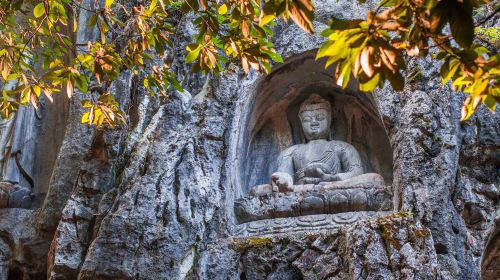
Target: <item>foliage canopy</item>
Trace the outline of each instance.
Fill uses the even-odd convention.
[[[276,19],[292,20],[306,32],[313,33],[314,6],[311,0],[185,0],[181,1],[161,0],[116,2],[112,0],[99,1],[73,0],[0,0],[0,84],[1,88],[0,105],[2,118],[9,118],[20,106],[30,104],[37,109],[42,94],[52,102],[54,94],[63,91],[71,98],[75,87],[83,95],[82,106],[87,110],[82,117],[82,123],[113,126],[125,120],[118,104],[109,90],[112,81],[124,70],[147,73],[143,84],[154,95],[168,95],[172,89],[182,91],[182,87],[170,67],[170,62],[165,55],[171,47],[180,20],[185,16],[191,16],[198,33],[186,47],[185,63],[192,64],[193,70],[205,73],[222,71],[229,60],[240,61],[245,74],[252,70],[269,73],[273,62],[284,62],[272,45],[273,27]],[[394,89],[401,90],[404,85],[405,58],[409,56],[428,57],[442,62],[440,74],[444,84],[450,81],[454,89],[468,94],[462,113],[462,120],[469,118],[481,103],[493,110],[500,101],[500,55],[474,40],[479,26],[491,19],[498,10],[478,22],[474,22],[473,11],[490,2],[485,0],[382,0],[376,10],[369,11],[367,18],[350,20],[332,18],[330,27],[321,33],[327,39],[317,52],[317,58],[326,58],[326,66],[336,64],[335,73],[339,86],[346,87],[352,75],[360,82],[360,90],[369,92],[389,81]],[[79,10],[93,13],[86,26],[100,34],[96,40],[81,44],[75,41]]]

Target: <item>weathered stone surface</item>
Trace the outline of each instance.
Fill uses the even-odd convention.
[[[437,262],[429,232],[423,227],[415,224],[408,220],[387,216],[376,219],[371,222],[360,222],[344,228],[318,233],[287,234],[259,237],[240,238],[233,241],[233,248],[242,254],[240,260],[242,267],[241,274],[247,279],[349,279],[353,278],[370,279],[427,279],[433,275],[438,275]],[[387,234],[381,236],[380,231],[382,227],[387,229]],[[394,229],[390,230],[394,224],[398,224]]]
[[[349,93],[331,93],[337,90],[331,72],[314,60],[314,51],[324,39],[317,34],[308,36],[295,25],[280,23],[275,28],[275,47],[285,56],[285,65],[264,77],[252,72],[246,77],[238,65],[230,64],[225,72],[217,76],[204,77],[190,73],[189,67],[177,60],[185,55],[182,45],[193,36],[192,18],[184,18],[170,55],[174,60],[173,67],[186,89],[185,93],[174,92],[166,103],[148,96],[141,87],[141,76],[122,75],[112,90],[127,107],[128,127],[102,134],[80,124],[79,101],[73,98],[61,148],[54,142],[50,151],[59,149],[43,206],[40,210],[17,209],[0,209],[0,278],[55,279],[305,279],[480,279],[481,262],[487,278],[496,255],[494,248],[499,225],[495,221],[499,207],[500,115],[491,113],[483,108],[466,123],[458,123],[463,96],[440,84],[437,65],[410,61],[410,69],[420,69],[423,75],[407,84],[404,92],[398,93],[386,88],[368,96],[356,96],[354,84],[349,86]],[[394,193],[394,211],[408,210],[416,214],[413,220],[395,216],[380,218],[391,213],[345,213],[262,220],[238,224],[234,211],[235,201],[245,196],[249,191],[247,178],[261,178],[258,172],[242,176],[252,137],[263,136],[261,155],[274,155],[279,145],[290,146],[291,142],[265,142],[267,130],[258,135],[258,121],[266,122],[265,114],[271,104],[281,109],[296,99],[305,85],[317,88],[343,104],[352,104],[335,112],[354,127],[363,127],[365,134],[383,135],[379,142],[371,142],[356,130],[334,132],[343,134],[371,162],[370,170],[382,175]],[[328,17],[357,18],[365,15],[372,3],[359,5],[349,1],[316,0],[318,16],[313,26],[319,31],[326,26]],[[81,10],[78,43],[96,35],[95,30],[84,28],[87,15]],[[362,145],[378,147],[379,154],[370,154]],[[274,119],[278,128],[288,125],[281,117]],[[33,153],[44,143],[25,147]],[[4,190],[1,203],[8,206]],[[293,134],[278,139],[293,139]],[[25,163],[34,162],[27,156]],[[52,155],[45,162],[50,165]]]

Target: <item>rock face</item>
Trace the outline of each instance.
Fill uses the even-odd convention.
[[[79,124],[78,100],[73,99],[69,105],[68,122],[52,169],[50,183],[36,188],[46,191],[43,206],[34,209],[0,208],[0,279],[358,279],[481,279],[494,279],[498,243],[500,179],[500,116],[482,108],[467,123],[458,123],[463,96],[440,84],[437,65],[410,61],[411,66],[423,72],[423,76],[408,83],[403,92],[395,93],[389,87],[366,96],[355,92],[355,84],[350,85],[347,93],[340,92],[332,80],[332,70],[324,70],[321,62],[314,62],[314,51],[323,41],[319,35],[306,35],[295,26],[282,23],[275,27],[277,49],[287,60],[266,77],[254,73],[244,76],[240,66],[232,64],[218,76],[201,76],[189,73],[189,67],[176,60],[173,66],[186,89],[184,93],[175,92],[166,103],[151,97],[142,87],[141,74],[122,73],[112,89],[127,112],[129,126],[109,131],[95,131]],[[247,195],[250,185],[259,183],[257,178],[273,166],[260,166],[261,170],[254,170],[258,158],[251,148],[258,137],[269,144],[260,153],[272,155],[290,143],[266,142],[272,133],[262,128],[287,126],[286,112],[276,117],[266,115],[267,107],[284,108],[301,98],[302,90],[311,86],[350,108],[336,111],[349,126],[366,130],[336,130],[337,135],[358,148],[370,164],[365,170],[381,174],[393,192],[393,207],[382,211],[355,212],[272,219],[239,223],[235,213],[235,201]],[[370,4],[357,5],[350,1],[316,0],[318,15],[314,25],[317,32],[325,28],[328,17],[354,18],[365,14]],[[171,56],[183,57],[182,43],[189,39],[192,31],[189,19],[184,20]],[[15,186],[0,185],[0,206],[11,207],[10,196]],[[83,42],[95,33],[84,28],[78,32],[78,40]],[[45,161],[34,161],[33,171],[54,160],[51,156]],[[281,120],[274,126],[263,125],[268,119]],[[83,9],[79,20],[84,22],[88,16]],[[296,136],[292,134],[278,139],[289,141]],[[43,149],[39,142],[30,149]]]

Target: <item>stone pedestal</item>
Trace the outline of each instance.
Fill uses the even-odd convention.
[[[299,192],[277,193],[273,193],[261,196],[250,196],[239,199],[235,201],[235,211],[237,219],[241,223],[266,219],[294,217],[317,214],[331,214],[358,211],[383,211],[392,210],[392,195],[389,188],[379,185],[366,187],[362,185],[339,187],[333,188],[329,184],[325,184],[317,190],[309,191],[313,186],[309,185],[297,186],[308,191]]]

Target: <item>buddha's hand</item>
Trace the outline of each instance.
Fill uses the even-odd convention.
[[[272,174],[271,178],[273,189],[273,191],[286,192],[292,192],[293,190],[293,180],[291,176],[287,173],[281,172],[276,172]]]
[[[334,175],[326,173],[320,168],[316,168],[316,177],[320,178],[320,182],[326,182],[339,181],[344,180],[339,175],[341,174],[336,174]]]

